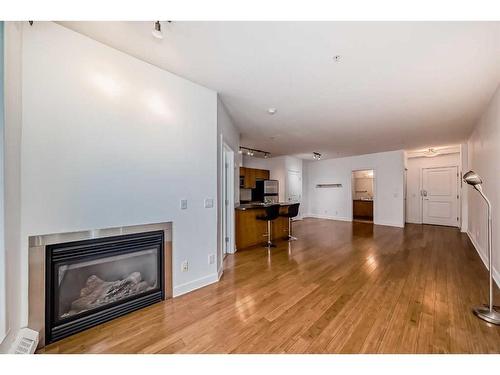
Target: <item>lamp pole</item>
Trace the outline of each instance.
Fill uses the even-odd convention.
[[[472,185],[480,194],[487,204],[488,228],[487,227],[488,245],[488,257],[489,279],[489,303],[488,307],[484,306],[478,306],[473,309],[474,314],[481,319],[493,324],[500,325],[500,313],[494,309],[493,300],[493,273],[492,250],[492,208],[491,203],[483,192],[480,184]]]

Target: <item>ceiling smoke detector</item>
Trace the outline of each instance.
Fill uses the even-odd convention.
[[[335,55],[334,58],[333,58],[335,62],[339,63],[341,61],[342,57],[341,55]]]
[[[273,115],[277,113],[277,109],[272,107],[267,110],[268,114]]]

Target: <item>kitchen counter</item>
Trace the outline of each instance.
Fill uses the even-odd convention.
[[[269,206],[273,204],[270,203],[244,203],[246,204],[241,204],[235,207],[236,210],[240,210],[257,209],[261,209]],[[275,204],[279,204],[281,206],[288,206],[293,204],[296,202],[279,202]]]
[[[236,247],[239,250],[253,246],[264,244],[266,240],[267,226],[267,221],[259,220],[256,217],[265,215],[265,208],[272,204],[256,203],[249,203],[247,204],[241,204],[235,207]],[[288,218],[281,216],[272,221],[272,242],[287,238],[288,234]],[[280,212],[285,214],[288,206],[296,202],[280,202]]]

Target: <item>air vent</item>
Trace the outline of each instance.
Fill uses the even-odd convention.
[[[38,332],[27,328],[23,328],[20,332],[18,337],[12,349],[11,353],[16,354],[33,354],[35,351],[38,344]]]

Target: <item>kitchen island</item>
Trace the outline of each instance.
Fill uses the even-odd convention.
[[[265,207],[268,205],[261,203],[250,203],[248,204],[241,204],[235,207],[236,244],[238,250],[257,245],[262,245],[266,242],[267,226],[267,221],[257,220],[257,216],[261,216],[265,215]],[[288,235],[288,218],[284,217],[279,217],[272,222],[272,242],[281,239],[285,239]],[[278,203],[281,205],[280,212],[286,212],[288,208],[293,202]]]

